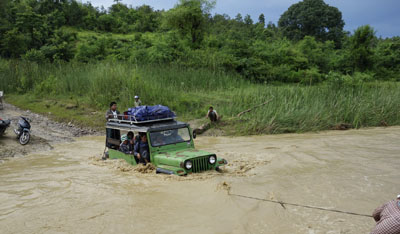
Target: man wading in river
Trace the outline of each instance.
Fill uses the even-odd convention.
[[[376,209],[373,213],[373,217],[377,223],[376,224],[375,228],[372,230],[371,234],[400,234],[400,195],[398,195],[397,200],[393,200],[386,203],[380,207]]]

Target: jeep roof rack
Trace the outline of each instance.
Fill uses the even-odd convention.
[[[122,130],[128,130],[141,132],[154,131],[164,130],[184,127],[188,126],[188,124],[183,122],[176,121],[174,117],[149,120],[144,121],[130,120],[123,119],[128,115],[118,115],[119,119],[108,119],[107,123],[106,124],[106,128],[110,128]]]
[[[108,119],[107,122],[121,123],[128,124],[142,124],[158,122],[166,121],[170,120],[174,120],[176,117],[161,118],[157,119],[152,119],[141,121],[137,120],[135,116],[133,115],[117,115],[118,118],[117,119],[113,118]],[[133,119],[135,120],[128,120],[130,119],[134,118]],[[127,118],[129,119],[124,119]]]

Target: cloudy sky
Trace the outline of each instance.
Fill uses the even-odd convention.
[[[376,31],[377,36],[387,37],[400,36],[400,4],[400,0],[325,0],[326,3],[337,8],[342,12],[345,23],[345,30],[352,32],[359,26],[367,24],[371,25]],[[261,13],[265,14],[266,21],[276,23],[283,12],[290,6],[300,0],[217,0],[217,4],[213,12],[221,14],[225,13],[232,17],[232,18],[240,12],[243,16],[249,14],[255,22],[258,18]],[[167,10],[173,7],[177,2],[177,0],[123,0],[122,2],[127,5],[138,6],[145,4],[151,6],[155,9],[163,9]],[[113,0],[82,0],[82,2],[90,1],[95,6],[101,6],[108,7],[113,4]]]

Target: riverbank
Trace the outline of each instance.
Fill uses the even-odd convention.
[[[49,117],[33,112],[35,110],[23,110],[8,103],[4,103],[4,108],[0,112],[0,117],[4,119],[8,119],[12,121],[11,126],[6,130],[5,135],[0,137],[0,161],[10,157],[17,157],[29,154],[33,152],[51,150],[55,144],[61,143],[70,142],[76,137],[91,135],[100,135],[100,133],[88,127],[84,127],[76,125],[71,122],[59,122],[52,120],[53,116]],[[24,116],[30,118],[32,128],[31,141],[25,146],[20,145],[13,131],[20,116]]]
[[[194,129],[208,122],[204,117],[208,106],[213,105],[223,119],[217,124],[212,125],[208,134],[216,136],[225,135],[231,136],[313,132],[327,130],[339,130],[356,129],[365,127],[392,126],[400,125],[400,84],[395,82],[389,83],[379,83],[375,82],[353,87],[334,88],[326,84],[317,86],[281,85],[258,85],[252,84],[218,92],[210,90],[210,96],[206,99],[209,104],[204,104],[204,93],[190,92],[190,99],[173,99],[168,101],[164,99],[159,102],[144,102],[149,105],[160,104],[169,106],[178,114],[178,120],[191,122]],[[38,96],[33,93],[25,94],[7,94],[6,101],[20,108],[44,115],[56,121],[72,124],[80,127],[103,131],[104,125],[104,116],[107,106],[96,106],[90,99],[83,95],[58,95]],[[129,98],[118,102],[120,111],[125,110],[132,105]],[[238,114],[247,110],[251,110],[240,115]],[[178,110],[173,109],[175,106]]]

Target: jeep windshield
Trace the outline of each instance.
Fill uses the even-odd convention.
[[[190,142],[190,135],[189,130],[186,126],[185,128],[173,129],[160,131],[150,132],[150,137],[151,145],[154,147],[162,146],[167,145],[185,142]]]

